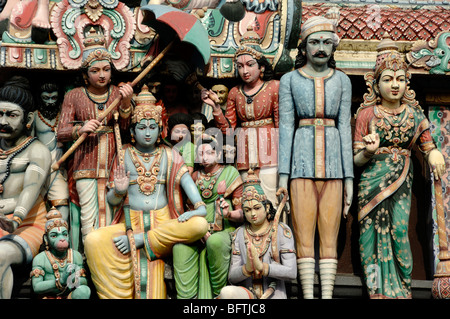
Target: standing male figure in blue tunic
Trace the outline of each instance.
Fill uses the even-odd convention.
[[[279,149],[279,158],[280,188],[289,188],[291,201],[292,218],[297,248],[297,262],[304,299],[314,298],[313,289],[315,268],[314,241],[317,226],[320,239],[320,253],[319,268],[323,300],[332,298],[337,266],[337,240],[342,212],[345,218],[352,202],[353,192],[353,173],[351,127],[350,123],[351,109],[351,82],[343,72],[336,70],[333,54],[339,42],[332,20],[322,17],[314,17],[304,22],[301,34],[302,39],[296,61],[296,69],[284,75],[280,80],[279,103],[280,124],[279,133],[280,142]]]

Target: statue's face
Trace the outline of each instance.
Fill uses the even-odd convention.
[[[321,31],[314,33],[310,34],[307,38],[306,49],[306,53],[307,61],[313,64],[318,65],[323,65],[327,64],[333,52],[333,33],[328,31]]]
[[[204,167],[210,167],[215,165],[218,161],[218,155],[215,149],[209,144],[200,144],[197,150],[197,161]]]
[[[252,200],[248,200],[244,201],[243,206],[242,206],[246,220],[253,226],[256,227],[262,226],[267,219],[266,218],[267,215],[266,208],[260,201],[253,199]]]
[[[88,78],[88,85],[96,89],[102,89],[106,88],[109,84],[111,79],[112,70],[109,61],[105,60],[97,61],[92,63],[87,72]]]
[[[201,120],[194,120],[194,124],[191,125],[190,129],[193,136],[197,137],[204,133],[205,131],[205,127],[202,122]]]
[[[256,59],[254,59],[251,55],[245,54],[237,57],[236,62],[237,69],[240,76],[243,81],[248,84],[255,83],[260,77],[261,72],[262,72]]]
[[[135,126],[134,133],[135,139],[137,147],[147,148],[152,146],[156,143],[159,136],[160,131],[158,125],[154,119],[143,119]]]
[[[46,107],[55,107],[58,100],[59,93],[57,92],[59,91],[46,92],[48,91],[43,91],[40,96],[43,103]]]
[[[215,85],[210,89],[217,94],[219,100],[219,104],[224,104],[227,100],[228,95],[228,91],[229,91],[227,87],[223,85]]]
[[[226,163],[234,163],[235,159],[236,151],[236,147],[229,145],[224,145],[223,150]]]
[[[59,252],[63,252],[67,250],[69,247],[69,233],[67,228],[63,226],[58,226],[60,227],[55,227],[50,230],[47,234],[47,238],[48,242],[50,248],[55,250]]]
[[[190,138],[189,137],[190,132],[188,128],[185,124],[178,124],[174,126],[171,131],[171,140],[177,143],[182,141],[184,139]]]
[[[22,135],[25,127],[24,114],[22,107],[14,103],[8,102],[0,102],[0,138],[7,139],[14,139]]]
[[[398,70],[396,71],[388,69],[382,72],[378,82],[378,86],[382,101],[384,100],[391,103],[394,103],[402,99],[405,93],[407,84],[406,75],[405,70]]]

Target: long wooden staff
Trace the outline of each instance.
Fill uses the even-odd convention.
[[[175,41],[173,41],[168,44],[160,54],[154,59],[152,61],[131,83],[131,87],[134,87],[164,56],[171,47]],[[88,135],[88,133],[83,133],[58,161],[53,164],[52,167],[53,170],[58,170],[61,164],[81,145]],[[101,122],[112,110],[114,110],[121,100],[121,96],[119,96],[105,111],[102,115],[96,119]]]

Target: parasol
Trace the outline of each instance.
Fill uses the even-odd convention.
[[[202,24],[195,16],[172,7],[161,5],[147,5],[140,8],[144,13],[144,18],[143,23],[147,24],[158,32],[160,42],[168,44],[165,47],[137,77],[129,84],[133,87],[144,78],[147,73],[160,61],[175,44],[186,43],[189,45],[190,51],[184,50],[183,53],[187,56],[192,57],[197,66],[203,66],[208,63],[210,56],[210,51],[208,34]],[[57,170],[64,161],[80,146],[89,134],[83,133],[57,162],[52,165],[52,170]],[[121,97],[119,97],[109,106],[98,120],[101,121],[119,104]]]
[[[143,6],[140,8],[143,12],[143,18],[142,23],[152,27],[160,36],[160,40],[167,41],[174,37],[174,33],[177,38],[181,40],[182,44],[189,44],[193,50],[190,52],[182,52],[188,56],[192,56],[197,66],[204,66],[209,62],[210,56],[210,47],[209,38],[206,30],[200,20],[195,16],[170,6],[158,5],[153,5],[152,4]],[[182,48],[185,49],[186,45]]]

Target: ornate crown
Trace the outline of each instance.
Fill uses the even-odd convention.
[[[259,201],[260,202],[267,200],[267,197],[264,192],[260,184],[260,180],[259,179],[253,171],[251,168],[248,172],[248,175],[244,182],[243,188],[242,203],[246,201],[255,200]]]
[[[240,45],[237,49],[235,53],[235,58],[241,55],[247,54],[251,55],[254,59],[260,59],[263,55],[260,48],[261,43],[261,39],[258,34],[254,31],[252,26],[250,25],[247,30],[243,35],[240,40]]]
[[[133,113],[132,120],[132,124],[139,123],[143,119],[148,119],[146,120],[154,119],[158,125],[162,125],[162,105],[156,105],[156,99],[149,91],[147,85],[144,85],[141,90],[138,96],[135,98],[136,106]]]
[[[377,58],[375,68],[374,66],[375,80],[386,69],[397,71],[401,69],[407,71],[408,66],[405,60],[398,50],[398,47],[395,42],[391,40],[389,34],[385,33],[382,40],[377,47]]]
[[[62,217],[61,213],[53,206],[50,210],[46,215],[47,221],[45,225],[45,230],[47,234],[51,229],[52,229],[56,227],[64,227],[68,228],[68,223]]]
[[[89,67],[93,62],[103,60],[108,60],[111,64],[111,54],[107,50],[105,46],[106,42],[104,35],[100,32],[97,32],[92,26],[83,42],[85,49],[83,53],[83,60],[82,67]]]

